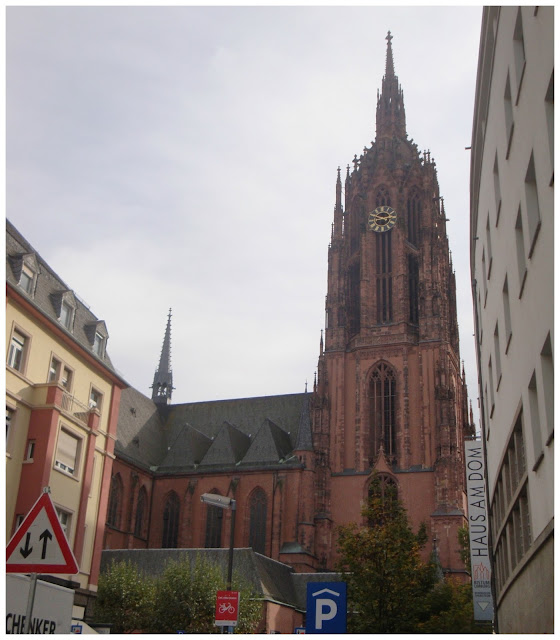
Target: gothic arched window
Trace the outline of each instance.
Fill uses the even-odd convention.
[[[375,259],[376,275],[377,324],[382,324],[392,322],[393,318],[392,310],[393,293],[392,282],[392,229],[383,233],[376,233],[376,254]],[[380,186],[376,194],[376,207],[385,205],[390,206],[391,200],[388,189],[384,186]]]
[[[211,505],[207,505],[207,516],[206,525],[205,546],[207,548],[221,548],[222,527],[224,510],[218,507]],[[219,495],[219,492],[214,488],[210,493]]]
[[[145,514],[147,502],[147,495],[145,487],[142,487],[139,492],[137,500],[135,519],[134,535],[138,537],[144,537]]]
[[[391,200],[388,189],[382,184],[378,189],[376,195],[376,207],[387,205],[385,206],[391,206]]]
[[[167,497],[163,513],[163,525],[162,548],[176,548],[177,546],[179,522],[179,512],[180,502],[178,497],[172,490]]]
[[[123,484],[119,472],[111,477],[111,483],[107,517],[107,523],[113,527],[118,528],[120,525],[122,505]]]
[[[370,376],[368,393],[370,404],[370,422],[372,431],[370,455],[370,463],[372,464],[382,446],[387,459],[391,463],[396,462],[397,451],[396,440],[396,377],[392,368],[387,364],[383,362],[377,365]]]
[[[407,201],[407,218],[408,240],[417,247],[419,239],[419,231],[421,220],[421,200],[418,191],[414,190],[410,195]]]
[[[251,494],[249,500],[250,523],[249,526],[249,545],[256,552],[263,554],[265,553],[266,535],[267,509],[267,499],[265,491],[260,488],[256,488]]]
[[[370,506],[373,507],[373,511],[368,520],[369,527],[382,524],[385,513],[391,513],[395,507],[398,500],[398,486],[395,480],[391,475],[382,473],[378,474],[376,473],[373,478],[368,487],[368,501]]]

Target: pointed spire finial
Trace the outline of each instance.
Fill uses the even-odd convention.
[[[170,307],[168,315],[166,328],[158,368],[155,372],[152,387],[152,400],[159,404],[170,404],[173,387],[173,379],[171,365],[171,323],[172,311]]]
[[[389,30],[386,37],[387,43],[386,70],[386,77],[390,77],[394,76],[394,67],[392,47],[391,42],[393,38]]]

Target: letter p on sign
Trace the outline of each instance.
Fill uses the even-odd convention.
[[[324,621],[332,620],[336,616],[337,610],[337,605],[335,601],[331,599],[322,598],[316,600],[315,619],[315,626],[317,630],[322,630]]]
[[[346,583],[342,582],[309,582],[307,588],[306,633],[320,633],[333,634],[346,633]]]

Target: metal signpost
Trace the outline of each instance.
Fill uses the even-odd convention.
[[[491,589],[491,572],[489,538],[489,523],[487,509],[483,446],[482,441],[465,441],[465,458],[466,470],[469,530],[474,615],[475,621],[492,621],[494,614],[493,601]]]
[[[32,581],[30,586],[26,616],[26,633],[29,633],[31,622],[37,582],[37,573],[66,574],[73,575],[79,572],[77,563],[65,535],[50,497],[50,490],[47,486],[9,542],[6,551],[6,573],[30,573]]]
[[[346,607],[346,582],[308,582],[307,590],[306,633],[314,633],[337,634],[346,633],[347,612]]]

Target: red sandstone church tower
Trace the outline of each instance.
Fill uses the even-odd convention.
[[[394,68],[391,38],[389,31],[385,74],[377,104],[375,141],[348,167],[343,187],[339,168],[331,241],[328,254],[328,284],[325,340],[321,344],[312,420],[315,455],[315,555],[320,567],[333,568],[336,554],[336,526],[349,521],[359,522],[374,471],[387,483],[396,484],[414,530],[424,520],[430,539],[426,553],[436,550],[444,572],[464,571],[458,552],[457,529],[465,523],[464,464],[463,441],[471,432],[464,375],[460,365],[455,282],[446,233],[446,215],[439,191],[435,163],[428,152],[420,153],[416,144],[407,137],[403,96]]]

